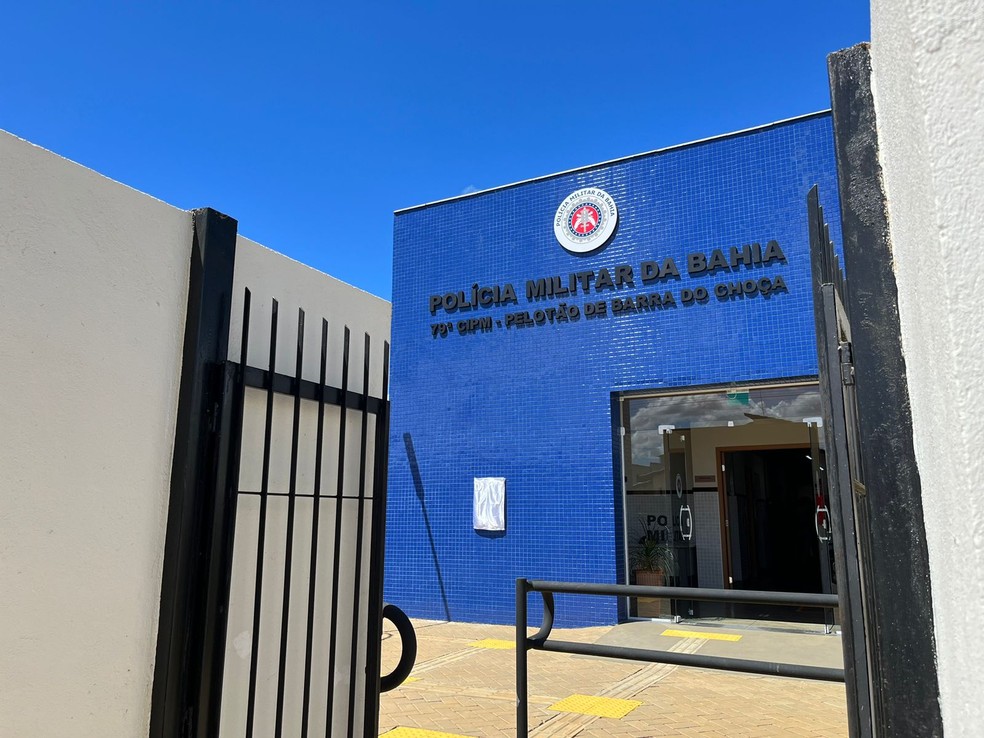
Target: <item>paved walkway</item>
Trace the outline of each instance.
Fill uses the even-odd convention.
[[[757,676],[534,651],[529,654],[530,735],[545,738],[593,737],[714,736],[847,736],[845,696],[843,684]],[[381,697],[380,733],[389,738],[425,738],[515,736],[515,656],[513,627],[415,620],[419,653],[410,681]],[[553,631],[551,638],[750,658],[777,658],[796,663],[841,666],[839,635],[826,636],[816,631],[780,632],[733,627],[639,622],[619,626]],[[383,647],[383,673],[390,671],[399,655],[399,635],[387,626]]]

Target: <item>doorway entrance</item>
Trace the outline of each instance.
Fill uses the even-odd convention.
[[[726,563],[730,585],[737,589],[812,593],[831,593],[830,557],[817,521],[818,510],[815,471],[824,469],[823,452],[815,466],[809,445],[781,448],[764,448],[719,449],[721,475],[723,479],[721,499],[725,524],[727,554]],[[735,605],[732,615],[741,618],[811,622],[822,622],[823,614],[820,610],[758,605]]]
[[[671,586],[824,593],[833,593],[834,583],[823,455],[819,433],[819,391],[814,382],[781,385],[719,388],[657,395],[634,395],[621,397],[625,582],[650,583],[660,580]],[[733,610],[725,605],[681,600],[651,600],[628,598],[628,617],[685,619],[707,617],[824,622],[824,613],[761,606]]]

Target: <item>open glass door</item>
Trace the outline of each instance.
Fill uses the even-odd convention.
[[[670,532],[669,538],[671,557],[669,578],[667,583],[671,586],[699,587],[696,555],[695,504],[693,486],[693,455],[691,429],[668,430],[665,434],[665,447],[668,451],[669,463],[665,467],[664,488],[668,493],[671,511],[669,520]],[[670,613],[675,619],[694,616],[697,602],[674,600],[670,601]]]
[[[665,425],[633,431],[627,402],[623,410],[627,430],[624,441],[626,512],[626,537],[627,579],[628,583],[654,586],[698,587],[696,523],[693,476],[691,429]],[[698,603],[664,598],[629,598],[629,616],[636,618],[680,618],[693,616]]]
[[[830,593],[834,586],[823,455],[818,432],[819,396],[816,384],[806,384],[712,389],[701,392],[622,397],[624,525],[625,529],[625,582],[636,584]],[[737,617],[755,619],[802,618],[798,613],[732,612],[724,605],[679,600],[628,598],[628,615],[639,618]]]
[[[814,530],[817,540],[822,593],[829,594],[837,593],[834,563],[833,539],[829,505],[827,499],[828,488],[827,484],[825,455],[820,445],[820,434],[819,430],[822,425],[822,419],[818,417],[803,419],[808,426],[810,441],[810,457],[812,464],[814,487]],[[830,632],[837,621],[837,611],[824,611],[824,622],[826,630]]]

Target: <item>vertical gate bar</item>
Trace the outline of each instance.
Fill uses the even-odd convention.
[[[324,416],[328,336],[328,321],[322,318],[320,369],[318,395],[318,415],[317,420],[312,531],[309,584],[302,713],[301,738],[307,738],[311,693],[311,678],[313,643],[313,633],[315,613],[316,579],[318,551],[322,465],[323,461],[323,446]]]
[[[831,514],[830,519],[834,545],[834,563],[838,587],[846,688],[846,696],[849,734],[853,736],[871,736],[871,713],[869,665],[866,652],[861,575],[856,543],[856,522],[846,455],[846,433],[844,429],[843,387],[840,383],[835,288],[839,272],[820,208],[818,190],[815,185],[808,194],[808,220],[813,276],[814,306],[820,379],[821,411],[825,421],[827,484]]]
[[[372,511],[370,523],[370,552],[367,621],[365,714],[363,737],[370,738],[378,734],[378,716],[380,692],[380,657],[382,634],[383,578],[386,519],[386,503],[389,437],[389,409],[388,388],[389,366],[389,343],[384,341],[383,347],[382,386],[375,430],[372,499]]]
[[[259,517],[253,611],[253,623],[248,700],[247,709],[246,738],[252,738],[254,728],[259,639],[262,592],[263,566],[269,481],[270,459],[272,435],[272,421],[274,398],[274,377],[276,369],[277,331],[279,305],[277,299],[272,299],[269,367],[266,379],[267,394],[261,481]]]
[[[219,735],[227,631],[231,588],[239,489],[245,396],[245,372],[247,364],[251,306],[251,291],[245,287],[243,306],[239,365],[235,368],[232,393],[233,401],[228,429],[231,435],[225,488],[222,492],[225,498],[222,514],[224,518],[217,541],[218,580],[217,585],[218,598],[214,658],[211,689],[214,698],[208,701],[212,706],[206,719],[207,735]]]
[[[359,484],[356,532],[356,549],[351,658],[350,663],[350,681],[347,736],[353,736],[354,722],[359,636],[360,628],[359,621],[360,607],[363,534],[366,476],[370,366],[371,343],[369,334],[365,332],[364,345],[364,363],[361,426]]]
[[[340,414],[337,481],[335,516],[332,592],[330,611],[330,636],[328,675],[328,696],[326,710],[326,735],[331,735],[335,689],[334,679],[337,644],[337,623],[342,527],[343,492],[344,486],[344,458],[345,452],[349,353],[350,335],[349,327],[344,326]]]
[[[528,687],[527,678],[528,656],[527,623],[527,601],[528,585],[526,579],[520,578],[516,580],[515,597],[516,618],[515,622],[516,632],[516,718],[517,724],[516,736],[520,737],[528,735]]]
[[[287,516],[282,613],[278,678],[275,738],[282,738],[289,622],[289,607],[290,601],[294,526],[296,502],[297,462],[298,453],[302,371],[303,367],[304,323],[305,317],[303,309],[299,309],[296,342],[296,359],[293,406]]]
[[[237,241],[237,221],[208,207],[193,211],[187,278],[187,295],[180,360],[180,375],[171,459],[162,568],[148,734],[154,738],[182,738],[203,733],[217,697],[211,690],[218,643],[215,638],[221,616],[214,606],[221,600],[219,561],[214,557],[224,533],[217,528],[225,522],[223,494],[228,468],[230,393],[232,384],[226,375]]]
[[[831,423],[825,434],[827,442],[828,478],[833,516],[835,543],[835,570],[845,585],[838,588],[848,701],[850,736],[869,736],[874,735],[872,701],[872,669],[876,666],[869,659],[867,642],[875,637],[866,627],[864,586],[858,551],[859,528],[851,482],[843,387],[841,383],[838,347],[837,294],[832,283],[822,286],[824,298],[821,306],[824,316],[825,335],[817,338],[823,342],[823,357],[828,378],[822,385],[821,397],[824,413],[831,412]],[[841,555],[842,565],[838,567],[837,554]]]

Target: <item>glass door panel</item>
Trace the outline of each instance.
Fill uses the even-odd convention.
[[[830,545],[821,539],[829,525],[824,519],[824,505],[823,448],[812,424],[819,422],[819,395],[816,385],[788,385],[621,399],[626,582],[691,587],[786,589],[792,584],[813,588],[800,591],[825,591],[834,584],[824,553]],[[649,600],[629,598],[628,610],[630,617],[650,618],[727,616],[726,606],[666,598]]]
[[[837,592],[834,562],[832,527],[827,492],[826,464],[824,452],[820,447],[819,431],[822,421],[818,418],[807,419],[811,447],[810,452],[814,485],[814,529],[817,539],[822,593],[832,594]],[[837,611],[824,611],[824,623],[829,632],[836,623]]]
[[[696,524],[693,485],[691,430],[662,426],[653,434],[646,430],[626,434],[626,455],[627,463],[626,488],[628,581],[632,584],[698,587],[696,547]],[[630,617],[651,618],[689,617],[694,613],[695,603],[667,598],[629,598]]]

